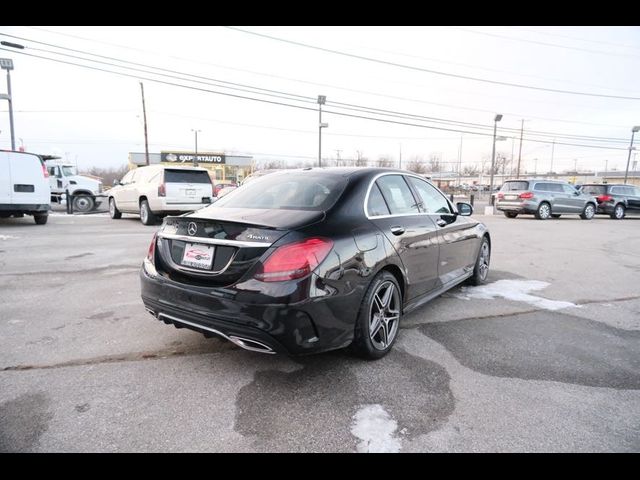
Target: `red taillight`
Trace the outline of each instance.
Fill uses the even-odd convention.
[[[147,257],[146,257],[152,264],[156,263],[154,262],[155,256],[155,250],[157,238],[157,233],[154,233],[154,235],[151,243],[148,250]]]
[[[604,194],[597,197],[596,196],[596,200],[598,201],[598,203],[608,202],[612,202],[613,201],[613,197],[609,195]]]
[[[497,198],[500,200],[504,199],[504,194],[501,192],[497,194]]]
[[[161,197],[166,197],[166,186],[164,182],[158,186],[158,196]]]
[[[321,238],[311,238],[306,240],[284,245],[276,249],[268,258],[255,276],[256,279],[267,282],[285,281],[304,277],[310,273],[326,258],[333,246],[332,240]]]
[[[533,192],[523,192],[525,193],[521,193],[519,196],[520,199],[528,199],[533,198],[534,195]]]
[[[41,163],[41,165],[44,177],[47,178],[49,177],[49,174],[47,169],[44,163]]]

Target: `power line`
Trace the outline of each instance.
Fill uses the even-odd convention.
[[[80,64],[76,63],[29,53],[22,51],[15,51],[4,48],[0,48],[0,50],[12,52],[32,57],[104,72],[126,77],[146,80],[162,84],[180,87],[193,90],[248,100],[306,110],[316,111],[315,108],[307,107],[269,100],[207,89],[157,79],[157,78],[146,77],[115,71],[93,66]],[[491,136],[491,134],[472,131],[438,127],[427,125],[383,119],[332,111],[325,112],[347,117],[364,119],[368,120],[423,128],[461,133],[466,133],[474,135]],[[627,150],[622,148],[564,143],[556,142],[558,144],[616,150]],[[550,143],[532,139],[526,141],[542,143]]]
[[[592,43],[612,45],[613,46],[618,46],[631,49],[640,50],[640,47],[632,45],[613,42],[602,40],[596,40],[583,38],[560,34],[555,33],[543,32],[538,30],[519,27],[520,30],[525,31],[536,33],[536,34],[550,36],[564,38],[586,42]]]
[[[177,71],[129,61],[114,57],[101,55],[81,50],[64,47],[45,42],[33,41],[33,43],[42,44],[56,48],[80,53],[84,55],[90,55],[111,60],[122,63],[140,66],[164,72],[178,73],[178,76],[157,73],[149,70],[123,66],[104,61],[91,59],[35,47],[29,49],[43,52],[125,69],[158,75],[190,82],[206,84],[239,91],[270,96],[283,99],[315,104],[314,97],[305,96],[279,90],[267,89],[250,85],[227,81],[199,75],[177,72]],[[366,113],[392,114],[391,116],[407,117],[424,119],[436,123],[442,123],[450,125],[462,125],[466,127],[475,127],[483,129],[491,129],[487,125],[412,114],[338,102],[330,102],[343,108],[350,109],[355,108],[360,111],[372,110]],[[556,132],[546,132],[528,131],[528,134],[539,136],[549,136],[556,137],[560,136],[572,139],[582,139],[586,141],[597,141],[626,143],[626,139],[616,138],[560,134]],[[28,41],[32,40],[22,37],[4,34],[13,38]],[[212,81],[212,83],[192,79],[193,77]],[[516,131],[504,126],[502,130]],[[219,85],[220,82],[227,85]]]
[[[587,92],[581,92],[569,90],[554,89],[494,80],[487,79],[445,72],[394,62],[387,61],[370,57],[345,52],[272,36],[234,27],[226,26],[224,28],[277,41],[291,44],[334,54],[401,68],[429,73],[443,76],[492,84],[556,93],[585,96],[605,98],[631,100],[640,100],[640,97],[599,94]]]
[[[271,78],[276,78],[294,82],[326,87],[380,97],[439,106],[446,108],[480,112],[494,114],[493,110],[482,109],[444,103],[434,102],[419,99],[397,96],[362,90],[355,89],[328,84],[315,82],[250,70],[237,68],[171,55],[164,55],[169,58],[173,58],[194,63],[207,65],[230,70],[239,71]],[[626,125],[618,125],[602,124],[591,122],[525,115],[520,113],[506,112],[503,114],[516,117],[525,117],[538,120],[542,120],[554,122],[621,128],[626,128]],[[96,40],[74,35],[51,31],[46,29],[31,27],[26,27],[55,34],[84,40],[136,51],[155,54],[159,55],[159,53],[147,50],[106,42]],[[55,46],[55,48],[63,49],[67,49],[67,47]],[[209,77],[202,77],[214,81],[218,81]],[[86,54],[93,55],[92,53],[86,51]],[[57,52],[55,53],[59,55],[64,55]],[[12,37],[22,39],[22,37]],[[127,62],[122,60],[115,60],[118,61]],[[38,42],[32,40],[27,41]],[[233,82],[227,82],[233,84]]]
[[[640,56],[631,54],[617,53],[604,51],[594,50],[578,47],[557,44],[526,39],[493,33],[476,31],[476,30],[457,27],[449,27],[458,30],[476,34],[522,42],[554,47],[578,51],[582,51],[590,53],[594,53],[608,56],[612,55],[616,56],[633,57],[640,58]]]

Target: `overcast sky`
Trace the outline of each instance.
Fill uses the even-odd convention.
[[[57,153],[84,168],[91,166],[111,167],[126,164],[128,153],[145,151],[139,78],[144,76],[150,150],[194,150],[194,129],[199,129],[199,151],[230,152],[295,161],[316,161],[318,152],[317,95],[327,96],[323,121],[330,125],[323,132],[323,158],[355,158],[357,150],[370,159],[389,154],[397,161],[401,149],[404,163],[416,155],[439,154],[444,162],[456,162],[462,137],[462,164],[478,164],[491,154],[493,120],[496,113],[504,114],[497,133],[509,139],[498,142],[498,151],[510,157],[513,149],[517,160],[519,129],[524,118],[525,137],[522,152],[524,169],[547,171],[554,152],[554,171],[573,168],[575,160],[579,169],[625,168],[631,127],[640,123],[640,27],[241,27],[245,32],[223,27],[28,27],[0,26],[0,39],[25,45],[24,53],[126,73],[129,77],[19,54],[20,50],[0,50],[0,58],[13,58],[15,69],[11,73],[14,100],[16,144],[36,153]],[[10,148],[10,132],[6,101],[0,100],[0,148]],[[286,106],[221,95],[199,89],[280,102]],[[160,67],[152,73],[123,69]],[[197,89],[156,83],[152,79],[189,86]],[[606,149],[567,145],[562,143],[613,147]],[[0,93],[6,93],[5,79],[0,77]],[[530,87],[523,88],[491,82],[511,83]],[[590,94],[579,95],[547,90],[559,90]],[[411,123],[422,126],[402,125],[389,122]],[[346,114],[378,119],[353,118]],[[122,60],[145,65],[122,64]],[[246,30],[275,38],[253,35]],[[109,64],[89,62],[89,58]]]

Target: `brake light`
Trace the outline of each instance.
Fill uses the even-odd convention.
[[[285,281],[304,277],[312,272],[327,256],[333,247],[333,241],[323,238],[311,238],[309,239],[284,245],[276,249],[267,259],[255,275],[255,278],[261,281],[270,282]]]
[[[520,199],[528,199],[533,198],[534,195],[533,192],[523,192],[525,193],[521,193],[519,196]]]
[[[504,194],[501,192],[500,191],[497,195],[497,198],[500,200],[504,199]]]
[[[613,201],[613,197],[609,195],[604,194],[597,197],[596,196],[596,200],[600,203],[607,202],[611,202]]]
[[[166,186],[164,182],[158,186],[158,196],[161,197],[166,197]]]
[[[47,169],[44,163],[41,163],[41,165],[44,177],[47,178],[49,177],[49,174]]]
[[[155,250],[157,238],[157,233],[154,233],[151,244],[150,244],[146,258],[153,264],[155,264]]]

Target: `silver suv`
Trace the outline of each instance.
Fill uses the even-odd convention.
[[[563,214],[578,214],[583,219],[589,220],[593,218],[596,212],[597,204],[595,197],[587,194],[583,194],[568,183],[563,181],[532,179],[512,180],[506,181],[496,196],[496,208],[501,211],[509,218],[516,218],[518,214],[533,214],[538,219],[558,218]]]

